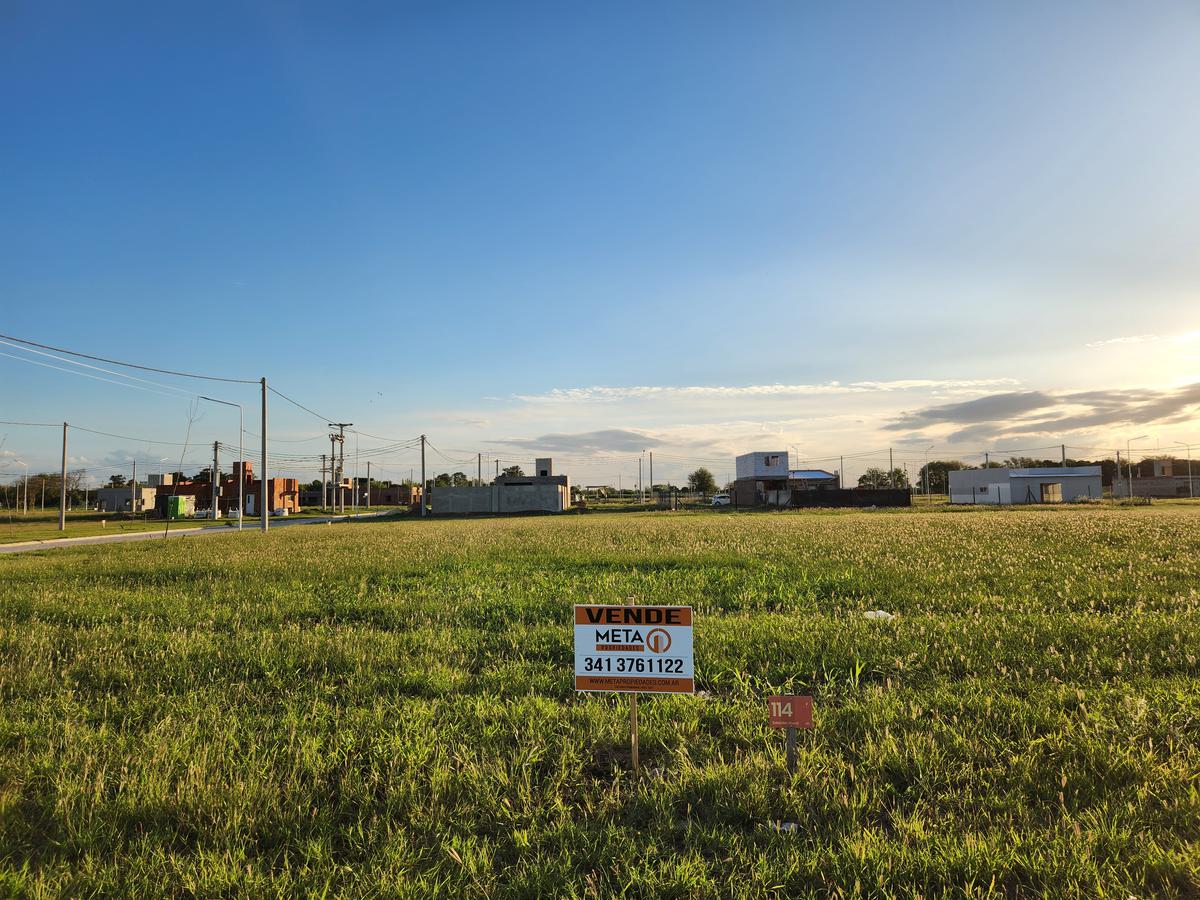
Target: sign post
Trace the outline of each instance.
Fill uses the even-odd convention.
[[[574,609],[575,690],[582,692],[618,692],[631,694],[630,714],[632,763],[635,770],[639,767],[637,693],[694,693],[693,612],[691,607],[655,606],[576,605]]]
[[[794,774],[796,763],[796,732],[798,728],[812,729],[813,725],[812,713],[813,705],[811,696],[797,695],[782,695],[768,697],[769,723],[772,728],[787,728],[787,766],[789,773]]]

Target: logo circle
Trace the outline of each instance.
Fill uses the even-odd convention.
[[[649,631],[646,636],[646,645],[652,652],[659,653],[664,653],[670,648],[672,641],[670,634],[662,628],[656,628]]]

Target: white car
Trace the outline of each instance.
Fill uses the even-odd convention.
[[[714,507],[727,506],[731,505],[731,498],[729,494],[725,493],[718,493],[713,496],[711,505]]]

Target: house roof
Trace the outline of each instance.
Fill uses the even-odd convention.
[[[1099,477],[1103,473],[1100,466],[1089,466],[1085,467],[1053,467],[1008,469],[1010,477],[1055,477]]]
[[[837,476],[825,470],[794,470],[789,472],[789,478],[800,480],[812,480],[833,479]]]

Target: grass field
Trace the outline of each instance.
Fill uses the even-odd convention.
[[[612,515],[295,528],[272,533],[49,551],[0,559],[0,895],[653,896],[1198,896],[1200,887],[1200,510],[1161,508]],[[628,700],[572,692],[570,606],[577,601],[693,604],[699,696],[643,699],[641,778],[628,772]],[[785,773],[782,736],[766,727],[765,695],[784,689],[816,695],[816,730],[801,737],[797,775]],[[864,620],[864,610],[894,612],[894,621]],[[769,827],[775,820],[798,823],[794,834]]]

